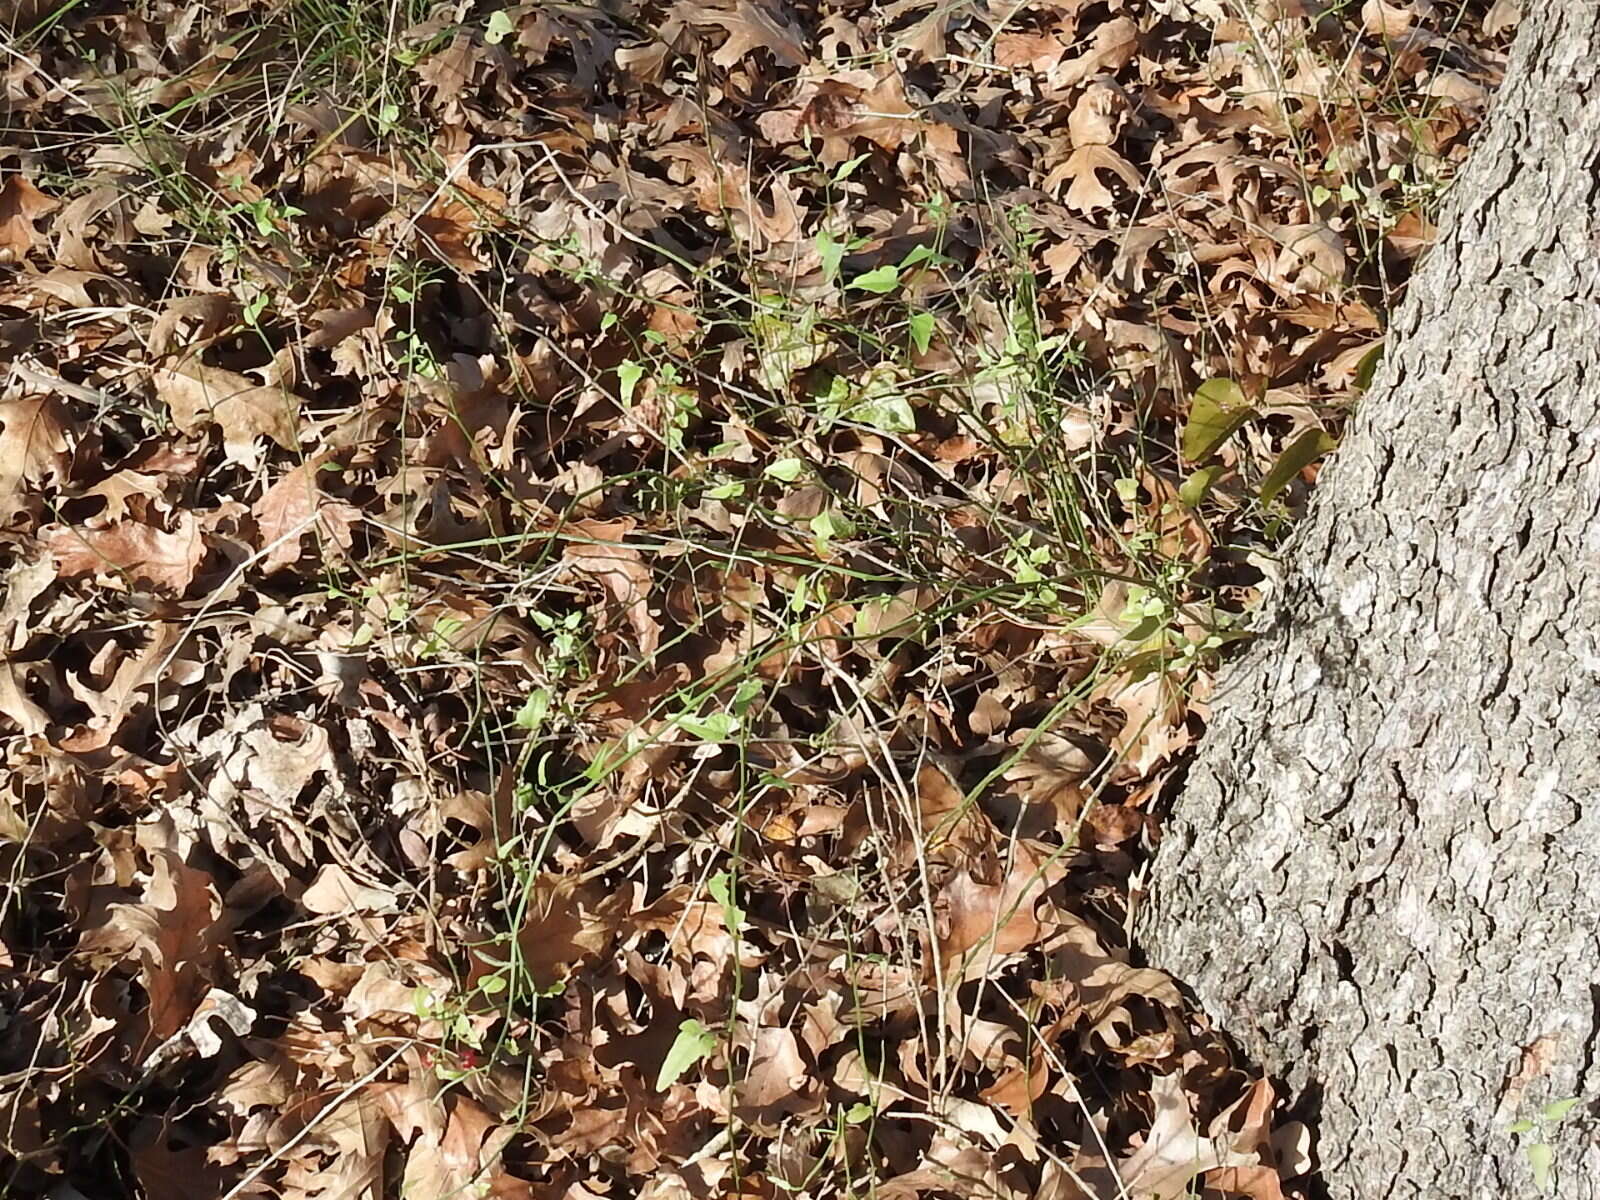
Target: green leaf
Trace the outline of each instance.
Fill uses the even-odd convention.
[[[656,1082],[657,1091],[664,1091],[675,1083],[690,1069],[710,1055],[717,1045],[717,1035],[692,1017],[680,1023],[679,1032],[663,1061]]]
[[[1542,1192],[1549,1190],[1553,1171],[1554,1153],[1550,1145],[1543,1143],[1535,1143],[1524,1148],[1531,1170],[1535,1187]]]
[[[924,244],[917,244],[903,258],[899,265],[900,269],[904,270],[923,262],[939,257],[936,251]]]
[[[868,1121],[874,1116],[874,1111],[870,1105],[865,1102],[858,1102],[845,1112],[844,1119],[849,1125],[858,1125]]]
[[[1181,503],[1192,509],[1198,507],[1208,494],[1218,478],[1224,473],[1224,469],[1220,464],[1199,468],[1187,478],[1179,488],[1178,497]]]
[[[790,457],[776,460],[765,467],[763,473],[770,477],[787,483],[791,483],[798,479],[804,470],[804,463],[802,459]]]
[[[848,179],[862,163],[871,157],[870,152],[856,156],[840,165],[835,171],[833,177],[833,183],[841,183]]]
[[[1541,1111],[1544,1120],[1551,1123],[1557,1123],[1563,1120],[1575,1105],[1579,1103],[1579,1097],[1571,1097],[1554,1101],[1546,1105]]]
[[[912,314],[908,319],[908,330],[911,341],[919,354],[926,354],[929,350],[936,326],[934,315],[925,311]]]
[[[1307,466],[1333,449],[1336,443],[1327,433],[1317,428],[1305,432],[1284,450],[1261,484],[1259,496],[1263,504],[1268,504]]]
[[[1190,413],[1182,434],[1182,451],[1184,458],[1191,462],[1201,462],[1217,450],[1228,437],[1255,414],[1237,383],[1229,379],[1218,378],[1209,380],[1198,388],[1192,399]]]
[[[730,707],[734,713],[741,716],[747,711],[754,699],[765,690],[765,684],[760,678],[750,677],[743,680],[738,686],[730,703]]]
[[[1530,1132],[1535,1128],[1534,1124],[1531,1120],[1523,1119],[1515,1122],[1508,1127],[1508,1132],[1512,1134],[1520,1134]]]
[[[513,718],[514,724],[523,729],[536,730],[542,725],[548,713],[552,699],[551,692],[546,688],[535,688],[530,694]]]
[[[491,14],[487,23],[485,34],[485,41],[491,45],[498,45],[512,32],[514,28],[511,18],[505,10],[499,10]]]
[[[1369,388],[1384,354],[1384,344],[1380,342],[1367,351],[1358,363],[1354,378],[1355,388],[1364,391]]]
[[[894,265],[884,265],[859,275],[848,284],[848,288],[866,291],[880,295],[894,291],[900,284],[900,269]]]
[[[825,230],[817,233],[815,241],[822,268],[825,282],[831,282],[837,278],[845,251],[845,245]]]
[[[270,236],[277,229],[270,200],[262,199],[249,206],[259,234],[264,237]]]
[[[729,871],[720,871],[707,878],[707,889],[722,908],[725,923],[730,932],[736,932],[743,926],[745,918],[744,912],[737,903],[734,893],[734,878]]]
[[[702,717],[695,714],[680,714],[675,722],[687,732],[703,742],[718,743],[728,740],[739,727],[738,719],[728,712],[715,712]]]
[[[723,500],[735,498],[743,494],[744,486],[743,481],[731,480],[713,486],[707,489],[704,494],[707,499],[718,500]]]
[[[809,528],[824,549],[832,540],[849,535],[852,528],[848,522],[835,515],[830,510],[825,510],[810,519]]]
[[[645,373],[644,366],[632,360],[626,360],[616,367],[619,383],[619,402],[625,407],[631,406],[635,389]]]
[[[915,414],[907,398],[899,390],[876,389],[863,397],[848,408],[844,415],[848,420],[873,427],[883,432],[904,434],[914,432],[917,427]]]
[[[479,987],[484,995],[491,996],[506,990],[508,986],[508,982],[505,976],[501,974],[494,974],[484,977],[480,982]]]

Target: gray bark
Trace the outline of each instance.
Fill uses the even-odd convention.
[[[1137,939],[1153,963],[1173,973],[1258,1064],[1285,1080],[1313,1125],[1320,1183],[1332,1197],[1534,1197],[1527,1146],[1551,1146],[1560,1198],[1600,1198],[1600,737],[1600,113],[1600,5],[1594,0],[1544,0],[1527,11],[1498,104],[1448,202],[1444,234],[1410,286],[1381,369],[1296,538],[1274,623],[1226,676],[1205,742],[1152,869],[1152,891],[1137,918]],[[1550,1100],[1583,1098],[1546,1136],[1507,1132]]]

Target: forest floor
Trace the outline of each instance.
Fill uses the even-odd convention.
[[[396,0],[13,0],[0,26],[0,802],[0,1194],[21,1197],[547,1197],[551,1200],[968,1196],[1023,1200],[1293,1196],[1315,1149],[1288,1106],[1126,941],[1151,850],[1213,699],[1213,673],[1271,593],[1281,547],[1381,350],[1385,325],[1503,70],[1515,5],[1433,2],[603,0],[599,3]]]

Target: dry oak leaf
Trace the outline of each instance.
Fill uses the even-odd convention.
[[[1063,874],[1065,868],[1041,859],[1026,841],[1017,841],[1004,878],[997,884],[980,883],[966,868],[958,871],[945,886],[939,898],[948,915],[948,924],[940,929],[939,948],[948,979],[967,981],[991,974],[1000,964],[998,960],[1034,945],[1043,939],[1047,929],[1035,911],[1048,888]]]
[[[59,743],[78,755],[104,747],[119,733],[130,712],[143,702],[145,689],[153,686],[170,664],[169,653],[181,636],[179,627],[171,623],[157,622],[146,626],[149,635],[143,645],[126,653],[108,679],[92,666],[90,672],[66,672],[67,687],[89,708],[92,716],[82,729]]]
[[[59,478],[65,470],[70,443],[67,436],[66,417],[57,398],[45,395],[22,397],[0,401],[0,499],[14,492],[25,482],[37,483],[49,477]]]
[[[1277,226],[1270,232],[1281,249],[1271,269],[1270,279],[1285,294],[1332,292],[1347,281],[1349,262],[1344,238],[1323,222],[1310,224]]]
[[[1059,91],[1072,87],[1097,74],[1114,74],[1134,58],[1138,47],[1138,29],[1134,21],[1126,17],[1118,17],[1096,25],[1093,47],[1078,58],[1062,61],[1052,69],[1049,81],[1051,89]]]
[[[45,732],[49,724],[49,714],[28,697],[25,690],[25,681],[36,664],[0,661],[0,715],[9,719],[28,737]]]
[[[593,542],[568,544],[563,555],[572,569],[599,582],[622,610],[636,637],[641,655],[647,659],[654,654],[660,643],[661,625],[652,614],[649,605],[653,577],[638,550],[617,543],[632,530],[632,522],[605,522],[581,520],[568,523],[566,531],[570,536],[593,537]]]
[[[1056,36],[1046,33],[1006,32],[994,40],[993,55],[996,65],[1008,68],[1025,67],[1030,70],[1040,72],[1050,70],[1063,56],[1067,48]]]
[[[162,1042],[187,1024],[208,990],[208,975],[227,931],[219,922],[223,906],[211,876],[184,863],[176,854],[162,849],[153,855],[153,874],[146,885],[143,903],[110,905],[105,924],[87,933],[79,943],[79,952],[101,959],[131,958],[137,964],[148,1000],[147,1019],[152,1043]]]
[[[1122,1184],[1135,1195],[1152,1196],[1159,1200],[1175,1200],[1192,1192],[1192,1183],[1198,1175],[1220,1168],[1260,1166],[1259,1155],[1234,1151],[1224,1140],[1203,1137],[1197,1131],[1179,1074],[1154,1077],[1150,1090],[1155,1106],[1154,1122],[1143,1146],[1121,1162],[1118,1171]]]
[[[760,3],[749,0],[735,0],[728,6],[683,0],[672,9],[676,19],[698,26],[714,25],[722,27],[727,33],[725,41],[712,55],[712,62],[723,68],[732,67],[752,51],[766,49],[780,66],[799,67],[809,59],[805,44],[790,27],[781,22]]]
[[[329,915],[356,912],[394,912],[398,906],[398,899],[392,891],[359,883],[337,864],[327,864],[321,868],[313,882],[300,897],[300,904],[310,912],[321,915]]]
[[[488,263],[471,246],[485,226],[501,223],[507,207],[507,198],[503,192],[481,186],[468,179],[460,178],[423,213],[408,222],[449,262],[467,274],[487,270]],[[391,215],[391,222],[397,226],[403,223],[398,213]]]
[[[423,1197],[476,1196],[500,1198],[530,1198],[533,1194],[531,1185],[508,1174],[501,1160],[501,1152],[516,1131],[510,1126],[498,1125],[482,1107],[465,1095],[442,1101],[434,1099],[433,1107],[449,1103],[449,1118],[441,1131],[436,1116],[429,1116],[408,1154],[400,1195]],[[406,1124],[416,1127],[415,1103],[401,1113],[390,1112],[390,1119],[403,1137]]]
[[[778,1126],[785,1116],[817,1111],[823,1104],[817,1088],[812,1084],[809,1068],[801,1055],[796,1035],[788,1028],[764,1027],[755,1032],[747,1074],[735,1087],[735,1112],[739,1119],[757,1128]]]
[[[1305,1148],[1310,1135],[1302,1123],[1291,1121],[1272,1129],[1271,1117],[1276,1097],[1272,1085],[1265,1080],[1258,1080],[1240,1099],[1212,1120],[1208,1128],[1209,1136],[1224,1142],[1237,1152],[1255,1152],[1262,1158],[1262,1166],[1224,1167],[1209,1173],[1206,1182],[1209,1187],[1259,1200],[1286,1200],[1279,1181],[1310,1171],[1311,1163]]]
[[[165,531],[139,521],[120,520],[101,527],[53,526],[41,531],[40,539],[55,559],[64,579],[100,574],[182,595],[189,587],[207,549],[196,515],[185,510],[176,516],[173,530]]]
[[[827,78],[803,85],[791,106],[766,111],[756,121],[764,136],[778,144],[790,144],[814,136],[822,137],[821,162],[834,166],[852,156],[854,138],[864,138],[892,153],[924,126],[909,102],[899,75],[892,70],[883,73],[859,69],[837,72]]]
[[[1101,767],[1107,756],[1106,750],[1092,739],[1081,735],[1063,735],[1047,730],[1018,729],[1007,740],[1020,748],[1015,759],[1005,770],[1004,777],[1027,802],[1043,806],[1053,811],[1056,825],[1065,830],[1072,828],[1083,808],[1086,781]]]
[[[348,551],[352,543],[351,528],[361,517],[360,511],[350,504],[330,502],[317,485],[322,459],[314,458],[289,471],[268,489],[251,508],[258,521],[258,547],[265,552],[264,567],[268,573],[293,564],[301,557],[304,534],[314,529],[320,538],[335,545],[340,551]]]
[[[134,1173],[146,1196],[219,1196],[226,1193],[230,1181],[224,1168],[208,1158],[207,1149],[203,1144],[184,1145],[179,1142],[169,1142],[165,1125],[153,1118],[145,1118],[140,1123],[128,1152]]]
[[[616,936],[616,921],[599,909],[607,893],[601,888],[576,883],[569,878],[542,871],[524,890],[525,920],[517,935],[521,968],[540,990],[558,986],[580,967],[596,962],[609,952]],[[469,988],[497,969],[488,957],[473,956]]]
[[[1187,711],[1182,687],[1169,675],[1154,671],[1142,678],[1133,679],[1121,674],[1111,676],[1096,688],[1092,699],[1106,700],[1125,714],[1125,725],[1112,741],[1122,768],[1136,778],[1143,778],[1158,764],[1186,748],[1192,739],[1186,724]]]
[[[19,174],[12,174],[0,188],[0,259],[19,263],[41,239],[34,225],[34,220],[56,207],[59,202],[41,192]]]
[[[226,457],[232,462],[250,464],[256,460],[255,442],[264,435],[286,449],[295,449],[301,398],[283,387],[260,385],[244,375],[190,360],[173,367],[155,369],[153,380],[162,399],[168,404],[174,423],[185,434],[194,437],[213,424],[222,430]]]
[[[1107,1046],[1118,1047],[1124,1042],[1114,1028],[1119,1023],[1131,1026],[1133,1021],[1123,1003],[1132,996],[1139,996],[1175,1011],[1182,1008],[1182,998],[1170,976],[1154,968],[1134,968],[1107,951],[1090,925],[1080,922],[1068,922],[1057,937],[1052,938],[1045,951],[1050,968],[1047,981],[1033,985],[1036,996],[1060,1001],[1066,1010],[1064,1016],[1075,1024],[1084,1020]]]

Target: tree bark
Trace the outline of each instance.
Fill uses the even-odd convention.
[[[1500,100],[1448,202],[1444,230],[1396,318],[1388,355],[1293,544],[1274,624],[1225,676],[1207,736],[1153,866],[1151,894],[1137,918],[1137,940],[1262,1067],[1285,1080],[1314,1130],[1318,1186],[1335,1198],[1536,1196],[1528,1147],[1548,1145],[1563,1200],[1600,1197],[1600,738],[1600,78],[1600,5],[1594,0],[1548,0],[1528,6]],[[1582,1098],[1563,1119],[1517,1135],[1509,1127],[1554,1100]]]

